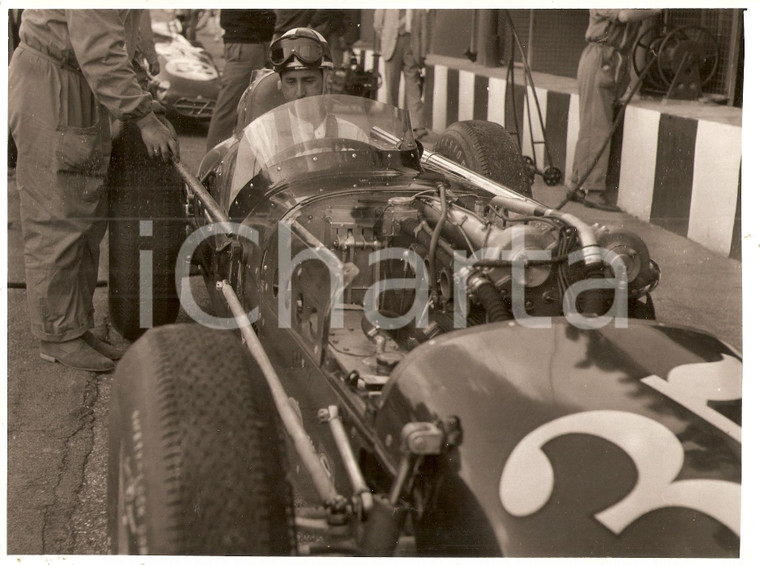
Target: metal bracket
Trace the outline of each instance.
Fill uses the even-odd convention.
[[[418,455],[433,455],[442,453],[444,444],[444,435],[442,430],[434,424],[429,422],[413,422],[405,425],[402,430],[401,439],[401,446],[403,451]]]

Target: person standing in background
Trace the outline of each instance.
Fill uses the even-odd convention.
[[[225,62],[221,79],[221,87],[209,126],[207,138],[207,151],[232,135],[237,117],[237,105],[250,80],[251,72],[265,67],[267,60],[267,50],[274,32],[276,16],[274,10],[228,10],[222,9],[220,15],[220,25],[224,30],[223,42]]]
[[[175,10],[175,17],[180,23],[182,28],[180,32],[188,41],[192,42],[196,41],[197,27],[202,10],[181,9],[179,10]]]
[[[80,370],[96,372],[110,371],[122,353],[90,332],[94,324],[93,294],[96,288],[100,245],[107,226],[107,199],[103,186],[110,155],[110,118],[137,123],[149,154],[167,161],[180,157],[175,136],[153,113],[151,95],[141,87],[131,64],[137,47],[140,10],[82,10],[45,9],[23,11],[18,43],[9,68],[9,123],[18,148],[16,175],[24,249],[25,276],[32,334],[40,340],[40,358]]]
[[[139,37],[140,35],[139,46],[141,52],[148,64],[148,71],[153,76],[157,75],[160,71],[160,65],[156,51],[152,28],[152,20],[150,10],[143,10],[140,22]]]
[[[291,29],[307,27],[315,30],[323,36],[328,42],[333,63],[336,68],[342,66],[343,53],[348,46],[344,38],[352,22],[352,10],[330,9],[282,9],[274,11],[277,15],[274,33],[274,39],[281,37],[284,33]]]
[[[276,21],[274,30],[273,39],[276,40],[289,30],[304,27],[311,27],[312,18],[314,17],[317,10],[313,9],[279,9],[275,11],[276,17]]]
[[[611,204],[606,194],[606,182],[609,160],[609,138],[613,133],[614,111],[615,103],[627,88],[630,77],[630,55],[638,35],[641,21],[661,13],[660,9],[634,10],[603,10],[591,9],[589,13],[589,23],[585,35],[587,44],[580,58],[577,75],[579,96],[579,132],[570,182],[567,187],[569,198],[582,201],[586,207],[618,212],[617,206]]]
[[[399,94],[400,76],[403,71],[405,82],[405,107],[410,113],[415,136],[420,139],[428,134],[423,113],[422,94],[422,71],[431,40],[434,13],[429,10],[374,10],[374,28],[376,36],[380,38],[380,52],[385,62],[385,79],[390,96],[390,103],[395,106],[399,106]]]
[[[324,36],[330,46],[331,56],[335,67],[338,68],[343,66],[344,53],[350,45],[346,40],[346,36],[352,21],[350,10],[327,9],[317,10],[312,18],[310,26]]]

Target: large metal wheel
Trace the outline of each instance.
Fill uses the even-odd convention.
[[[666,35],[660,43],[657,53],[657,68],[659,76],[669,88],[675,78],[679,66],[685,55],[690,54],[698,58],[699,76],[703,87],[714,77],[718,67],[718,44],[716,38],[707,30],[698,26],[684,26],[675,29]]]
[[[287,479],[284,440],[269,389],[260,370],[234,334],[193,325],[171,325],[149,331],[129,349],[115,372],[110,419],[108,486],[108,531],[112,553],[137,554],[228,555],[288,555],[294,552],[295,540],[291,487]]]
[[[646,71],[646,75],[643,80],[645,86],[655,90],[663,91],[667,91],[669,84],[664,82],[655,68],[656,64],[656,59],[661,45],[664,38],[670,31],[666,26],[661,27],[652,27],[645,31],[639,36],[632,52],[632,66],[637,77],[641,77]]]
[[[433,150],[467,168],[528,197],[532,196],[532,179],[518,148],[507,130],[498,124],[480,120],[459,121],[449,126],[437,140]]]

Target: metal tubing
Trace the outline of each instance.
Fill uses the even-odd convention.
[[[510,188],[495,182],[487,177],[474,172],[443,156],[424,148],[419,160],[423,165],[427,165],[460,177],[485,190],[496,196],[502,196],[536,204],[540,204]],[[370,132],[373,137],[390,144],[398,145],[403,140],[375,125]]]
[[[240,303],[234,290],[226,280],[217,283],[229,305],[244,339],[245,344],[261,369],[266,379],[279,414],[302,462],[306,468],[322,500],[329,504],[337,501],[339,496],[316,452],[312,441],[304,429],[298,416],[293,409],[282,384],[260,341],[248,322],[245,311]]]
[[[337,537],[345,537],[350,534],[349,528],[349,524],[341,525],[336,525],[330,524],[326,518],[312,518],[300,516],[295,516],[295,526],[299,531],[305,531],[326,536]]]
[[[331,530],[331,526],[328,524],[326,519],[316,519],[297,516],[295,518],[295,524],[298,529],[307,530],[314,533],[328,534]]]
[[[458,176],[487,191],[496,196],[502,196],[527,202],[535,202],[530,199],[509,188],[494,181],[484,176],[474,172],[443,156],[437,153],[425,150],[421,158],[421,162],[425,165],[431,166]]]
[[[183,163],[175,161],[173,165],[188,187],[201,202],[211,217],[214,222],[223,223],[230,222],[230,218],[193,174],[187,169]]]
[[[584,261],[587,265],[595,265],[601,262],[601,251],[591,228],[575,216],[550,209],[538,202],[522,195],[508,188],[466,168],[439,154],[425,150],[420,158],[422,163],[459,176],[494,195],[492,203],[518,213],[526,215],[552,216],[561,219],[578,230],[579,238],[581,242]],[[388,132],[375,127],[371,134],[381,139],[392,142],[400,140]]]
[[[346,469],[353,488],[354,494],[359,495],[362,503],[362,512],[367,513],[372,509],[373,502],[372,495],[365,481],[362,473],[352,451],[349,439],[338,414],[338,408],[334,405],[328,406],[328,422],[334,439]]]
[[[400,499],[403,488],[412,470],[412,460],[411,462],[412,454],[410,453],[404,453],[401,460],[398,471],[389,496],[389,501],[391,505],[395,507]]]
[[[504,198],[497,196],[491,200],[491,205],[501,207],[519,214],[529,216],[535,216],[554,217],[576,228],[581,245],[584,262],[588,266],[601,264],[601,252],[595,235],[592,228],[587,224],[575,216],[552,209],[540,204],[532,205],[527,202],[520,202],[510,198]]]

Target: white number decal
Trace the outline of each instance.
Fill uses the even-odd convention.
[[[655,420],[633,413],[617,411],[588,411],[561,417],[534,430],[521,440],[510,455],[503,470],[499,486],[500,501],[510,514],[520,517],[535,513],[548,502],[554,487],[554,471],[542,448],[548,441],[567,434],[580,433],[600,437],[617,445],[631,457],[637,469],[638,481],[629,494],[617,503],[595,515],[596,519],[613,532],[619,534],[636,519],[653,510],[670,507],[683,507],[699,511],[721,522],[738,535],[740,530],[740,484],[713,479],[676,480],[684,462],[684,453],[680,441],[670,430]]]
[[[723,355],[719,362],[689,364],[678,366],[671,370],[666,379],[653,375],[643,378],[642,382],[664,394],[709,422],[741,444],[741,427],[707,405],[708,401],[727,401],[741,398],[741,386],[742,364],[737,358]]]

